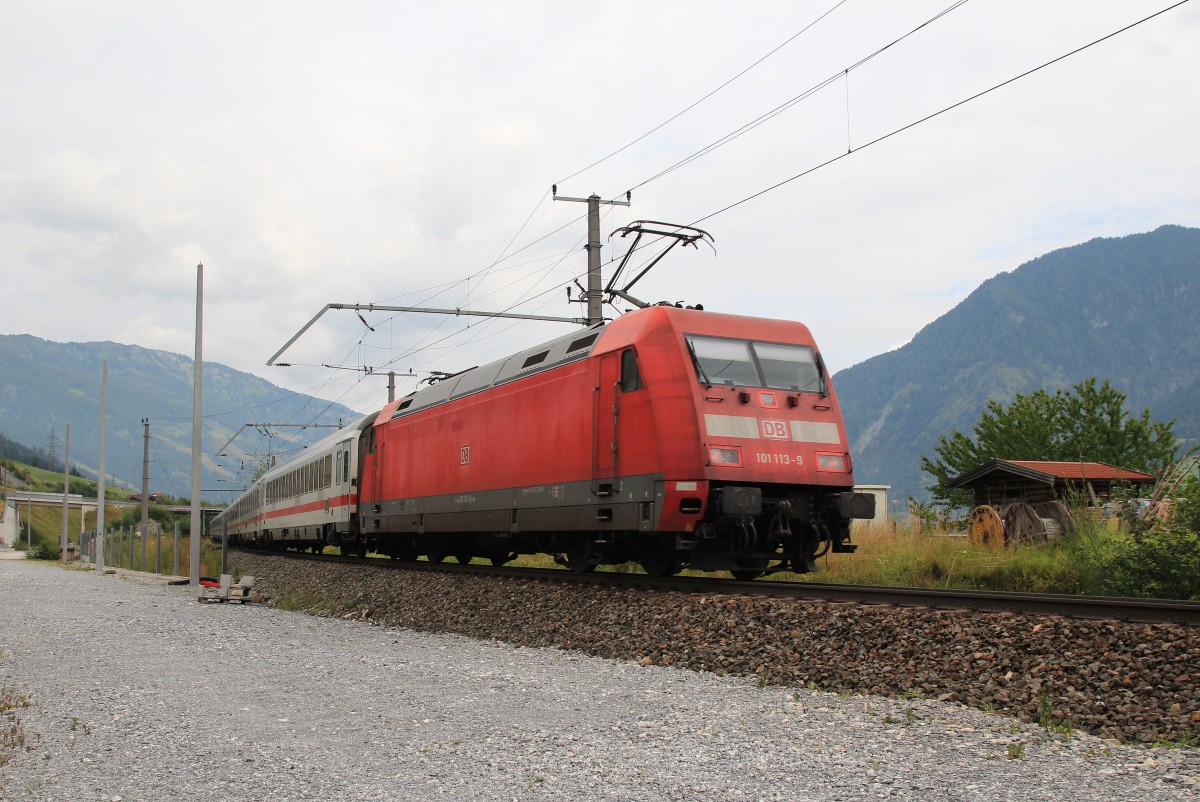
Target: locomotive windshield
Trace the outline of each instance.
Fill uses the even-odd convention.
[[[805,346],[687,335],[687,340],[697,368],[697,376],[700,383],[757,387],[808,392],[824,392],[822,373],[812,347]]]

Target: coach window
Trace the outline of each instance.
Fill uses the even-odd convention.
[[[622,353],[621,366],[621,375],[620,384],[622,392],[631,392],[640,389],[644,386],[640,374],[637,362],[635,350],[629,349]]]
[[[343,482],[349,482],[349,467],[350,453],[348,450],[344,452],[343,469]]]

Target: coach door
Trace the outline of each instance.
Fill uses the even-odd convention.
[[[334,507],[333,511],[335,523],[343,524],[348,522],[351,508],[350,501],[351,491],[349,479],[350,475],[350,440],[348,439],[336,444],[333,467],[333,480],[330,495]]]

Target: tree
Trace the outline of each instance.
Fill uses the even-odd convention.
[[[971,438],[957,431],[941,436],[935,449],[937,460],[921,455],[921,469],[937,480],[928,488],[939,503],[949,506],[969,506],[972,502],[969,494],[944,487],[950,479],[986,464],[993,459],[1099,462],[1158,475],[1175,458],[1176,442],[1171,423],[1152,422],[1147,408],[1139,418],[1132,418],[1125,408],[1126,396],[1106,380],[1100,385],[1094,376],[1066,391],[1058,390],[1052,395],[1041,389],[1028,396],[1019,394],[1006,406],[989,399]]]

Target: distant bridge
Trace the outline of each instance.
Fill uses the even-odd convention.
[[[63,494],[50,492],[12,491],[6,493],[7,505],[15,507],[26,506],[52,507],[61,509],[63,502]],[[80,532],[86,531],[85,521],[87,512],[97,512],[98,500],[94,498],[87,498],[77,494],[67,494],[67,507],[82,510]],[[121,508],[139,507],[141,502],[105,499],[105,505]],[[155,505],[165,509],[174,514],[190,513],[191,507],[186,505]],[[225,509],[220,507],[202,507],[201,512],[205,515],[214,515]]]

